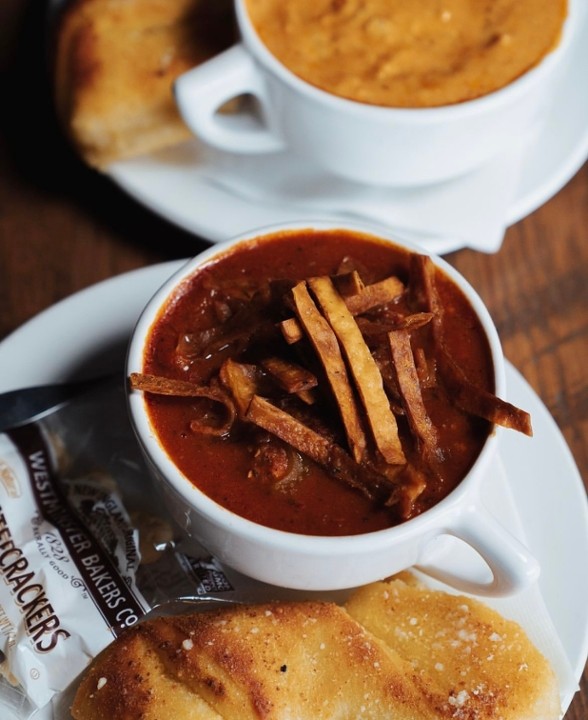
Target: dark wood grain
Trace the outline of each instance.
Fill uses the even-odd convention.
[[[62,141],[53,121],[42,56],[44,23],[42,3],[34,0],[1,0],[0,5],[0,75],[2,94],[0,117],[0,339],[56,301],[108,277],[157,262],[196,254],[208,242],[187,234],[140,207],[100,175],[86,168]],[[471,281],[487,304],[495,320],[508,359],[522,372],[554,417],[572,451],[583,479],[588,475],[588,164],[555,197],[508,231],[500,252],[490,255],[464,250],[450,254],[447,259]],[[588,678],[585,672],[580,689],[564,719],[568,720],[588,719]]]

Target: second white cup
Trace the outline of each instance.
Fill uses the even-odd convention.
[[[288,150],[330,173],[363,183],[402,186],[418,186],[446,180],[468,172],[524,138],[538,122],[551,96],[558,69],[566,56],[578,12],[578,0],[570,0],[567,17],[560,42],[536,67],[502,89],[477,99],[443,107],[410,109],[373,106],[332,95],[300,79],[273,56],[259,37],[248,16],[245,0],[234,0],[241,41],[220,55],[182,75],[175,83],[176,100],[183,119],[199,139],[228,152],[258,154]],[[259,112],[256,116],[244,113],[230,116],[219,114],[220,106],[241,95],[251,95],[256,99]]]

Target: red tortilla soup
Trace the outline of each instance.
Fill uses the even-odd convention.
[[[243,243],[206,263],[180,285],[151,328],[142,375],[130,379],[145,392],[149,416],[164,449],[183,474],[207,496],[239,515],[266,526],[296,533],[333,536],[364,533],[396,525],[418,515],[450,493],[473,465],[495,421],[530,433],[526,414],[495,397],[492,362],[488,342],[477,315],[460,289],[430,259],[374,237],[343,230],[306,230],[286,231]]]

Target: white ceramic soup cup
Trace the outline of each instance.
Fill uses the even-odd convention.
[[[222,562],[248,576],[277,586],[305,590],[337,590],[356,586],[380,579],[415,565],[430,575],[463,591],[487,595],[513,594],[538,576],[538,566],[531,554],[488,513],[480,498],[481,485],[491,469],[498,442],[497,428],[491,433],[472,468],[453,492],[426,512],[395,527],[359,535],[335,537],[313,536],[281,531],[257,524],[228,510],[208,497],[182,474],[161,444],[151,423],[142,392],[131,391],[128,397],[131,421],[144,454],[174,518],[188,536],[197,540]],[[240,246],[264,235],[311,228],[317,231],[344,229],[383,238],[411,250],[424,251],[368,226],[322,222],[288,224],[256,230],[210,248],[189,261],[160,288],[148,303],[137,322],[129,346],[126,373],[143,372],[145,353],[152,327],[184,281],[204,266]],[[432,255],[433,261],[462,289],[476,312],[487,335],[494,365],[496,394],[503,397],[505,389],[504,359],[496,329],[481,299],[464,278],[442,259]],[[434,557],[445,536],[458,538],[476,551],[490,569],[491,579],[469,576],[461,567],[445,569],[434,566]],[[309,243],[308,256],[312,258],[312,247]]]
[[[459,176],[477,167],[515,143],[522,143],[538,124],[551,97],[558,71],[567,55],[579,11],[579,0],[569,0],[568,14],[559,44],[535,67],[509,85],[478,99],[436,108],[401,109],[368,105],[332,95],[305,82],[290,71],[272,55],[257,34],[248,16],[244,0],[236,0],[235,5],[241,41],[220,55],[182,75],[175,84],[176,101],[183,119],[196,136],[208,144],[233,153],[269,153],[287,149],[326,171],[363,183],[411,186],[433,183]],[[258,121],[252,124],[250,115],[225,116],[216,111],[232,98],[249,94],[257,99],[260,110]]]

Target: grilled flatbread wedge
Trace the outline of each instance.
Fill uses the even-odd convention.
[[[234,42],[235,31],[230,0],[70,0],[57,24],[54,77],[56,110],[65,132],[86,162],[101,170],[115,161],[169,147],[189,138],[190,132],[179,116],[171,89],[177,76],[220,52]]]
[[[367,718],[382,720],[554,720],[559,717],[558,687],[553,671],[519,626],[472,599],[424,589],[405,577],[367,586],[354,593],[344,608],[329,602],[278,602],[252,606],[238,605],[209,612],[158,618],[142,622],[125,633],[100,654],[81,680],[71,709],[75,720],[164,720],[231,720],[337,720]]]

